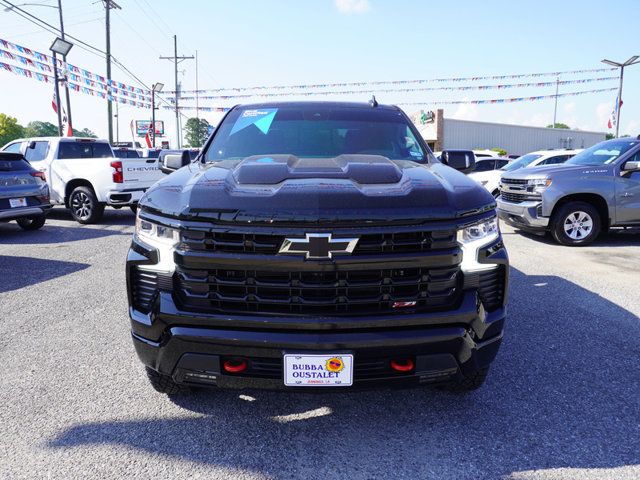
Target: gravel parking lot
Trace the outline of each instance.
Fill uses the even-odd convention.
[[[523,236],[505,227],[505,238],[512,260],[509,322],[506,338],[486,386],[463,397],[427,389],[364,393],[297,394],[257,391],[241,392],[207,390],[172,400],[151,390],[130,341],[123,268],[134,218],[130,210],[107,210],[103,224],[80,227],[62,209],[56,209],[41,232],[23,232],[14,224],[0,224],[0,297],[2,332],[0,339],[0,478],[350,478],[470,479],[487,478],[543,479],[640,479],[640,231],[614,233],[587,248],[566,248],[539,237]]]

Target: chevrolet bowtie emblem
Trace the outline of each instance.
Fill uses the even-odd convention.
[[[329,259],[336,255],[351,254],[353,251],[359,239],[357,238],[338,238],[334,239],[330,233],[320,233],[316,234],[312,233],[307,233],[304,239],[300,238],[285,238],[281,247],[278,253],[285,254],[304,254],[306,259]]]

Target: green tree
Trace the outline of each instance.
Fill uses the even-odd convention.
[[[73,135],[77,137],[93,138],[97,138],[97,135],[89,129],[87,128],[83,128],[85,129],[79,130],[73,129]]]
[[[27,124],[25,131],[25,137],[37,137],[58,136],[58,130],[57,126],[49,122],[37,121],[32,121]]]
[[[550,124],[545,128],[568,129],[572,128],[563,123],[555,123],[554,125]]]
[[[0,113],[0,146],[4,145],[9,142],[13,140],[24,136],[24,127],[17,123],[17,119],[2,113]]]
[[[606,133],[605,139],[608,140],[614,139],[615,137],[616,136],[612,133]]]
[[[493,147],[495,148],[491,148],[491,151],[495,151],[496,152],[500,155],[502,156],[506,156],[507,155],[507,151],[503,149],[498,147]]]
[[[187,142],[186,146],[195,147],[201,147],[207,139],[208,135],[209,122],[205,119],[189,118],[185,124],[184,131],[185,129],[185,138]]]

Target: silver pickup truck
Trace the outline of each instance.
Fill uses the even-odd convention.
[[[578,154],[563,164],[517,170],[503,174],[500,184],[500,195],[497,200],[499,217],[506,223],[521,230],[539,233],[550,232],[559,243],[571,246],[587,245],[594,241],[600,233],[612,227],[640,226],[640,136],[636,138],[621,138],[602,142]]]

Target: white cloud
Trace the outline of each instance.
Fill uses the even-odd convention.
[[[640,122],[636,121],[637,120],[632,120],[627,124],[625,130],[624,128],[624,133],[633,136],[637,136],[640,132]]]
[[[460,104],[451,118],[457,119],[464,120],[478,120],[479,116],[478,106],[474,104]],[[469,100],[468,98],[464,98],[464,100]]]
[[[598,130],[603,130],[607,128],[608,120],[612,110],[612,102],[605,102],[603,103],[599,103],[596,108],[596,113],[598,125]]]
[[[368,12],[371,8],[369,0],[335,0],[335,4],[339,12],[349,14],[360,14]]]

